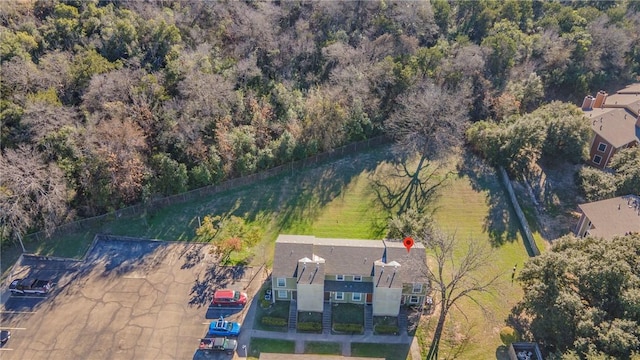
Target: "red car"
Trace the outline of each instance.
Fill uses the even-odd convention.
[[[225,306],[245,306],[247,302],[247,294],[239,291],[233,290],[223,290],[217,290],[214,294],[211,306],[216,306],[220,307]]]

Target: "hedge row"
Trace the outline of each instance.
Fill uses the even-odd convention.
[[[265,316],[261,319],[261,323],[264,325],[273,326],[286,326],[287,324],[287,319],[279,317],[271,317]]]
[[[378,334],[392,334],[396,335],[399,334],[399,327],[395,325],[387,325],[379,324],[381,325],[376,325],[374,331]]]
[[[358,333],[362,333],[364,327],[360,324],[347,324],[337,323],[339,324],[334,324],[333,329],[337,332]]]
[[[318,322],[299,322],[297,325],[297,329],[301,331],[305,331],[316,332],[322,331],[322,324]]]

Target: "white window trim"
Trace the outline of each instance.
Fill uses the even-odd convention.
[[[599,142],[599,146],[598,144],[597,150],[604,153],[605,151],[606,153],[607,148],[607,144],[602,142]],[[604,145],[604,149],[602,150],[600,150],[600,146],[603,145]]]
[[[361,282],[362,280],[362,276],[360,275],[354,275],[353,277],[353,281]]]
[[[344,281],[344,275],[336,275],[336,281]]]
[[[278,298],[283,299],[288,298],[288,291],[286,290],[278,290],[277,292]]]
[[[596,164],[600,165],[602,161],[602,156],[598,155],[595,155],[593,159],[593,162]],[[600,160],[598,161],[596,161],[596,158],[600,158]]]
[[[421,283],[414,283],[412,289],[412,293],[420,293],[422,292],[423,284]],[[416,287],[418,287],[417,291],[416,288]]]
[[[286,279],[284,278],[277,278],[277,287],[286,287]],[[281,280],[283,284],[281,286],[280,282]]]
[[[352,301],[362,301],[362,293],[352,293]],[[357,296],[358,298],[355,297]]]
[[[344,300],[344,292],[336,292],[335,295],[335,299],[338,300]]]
[[[409,299],[409,303],[411,304],[415,304],[419,303],[419,297],[415,295],[411,295]],[[415,302],[414,300],[415,297]]]

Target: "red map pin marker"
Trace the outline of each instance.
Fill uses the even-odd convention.
[[[410,252],[411,247],[414,245],[414,240],[410,237],[406,237],[403,241],[403,245],[407,248],[407,252]]]

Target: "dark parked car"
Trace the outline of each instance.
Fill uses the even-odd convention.
[[[11,333],[9,330],[0,330],[0,345],[3,345],[10,339]]]

